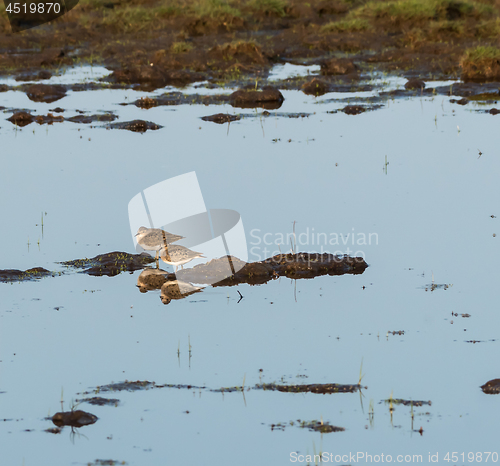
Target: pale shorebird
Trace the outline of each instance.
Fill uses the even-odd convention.
[[[168,245],[185,237],[173,234],[165,231],[161,229],[148,228],[141,226],[135,236],[137,238],[137,242],[143,249],[148,250],[152,250],[156,251],[156,255],[155,259],[157,262],[159,254],[159,250]]]
[[[168,245],[160,250],[160,258],[166,263],[175,266],[175,271],[176,273],[179,265],[183,268],[183,265],[187,263],[196,258],[205,257],[200,253],[189,249],[183,246],[179,245]]]
[[[174,280],[172,281],[168,281],[163,284],[161,288],[161,300],[163,304],[169,304],[173,300],[177,300],[182,299],[190,295],[201,291],[204,287],[197,287],[188,282],[184,282],[179,280]]]

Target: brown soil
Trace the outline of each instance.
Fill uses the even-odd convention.
[[[256,83],[265,79],[272,64],[286,62],[321,64],[323,75],[334,79],[353,80],[374,70],[393,71],[409,77],[438,78],[463,76],[469,79],[499,79],[500,64],[496,61],[479,70],[475,64],[461,63],[466,49],[480,45],[498,45],[499,2],[488,2],[489,11],[481,10],[481,4],[465,1],[448,1],[433,17],[425,18],[410,15],[392,16],[386,13],[369,14],[369,6],[378,2],[312,0],[306,3],[296,0],[284,0],[280,2],[261,2],[264,7],[257,8],[246,0],[222,2],[232,6],[226,10],[197,10],[196,6],[204,3],[191,0],[175,0],[166,5],[159,0],[142,0],[133,5],[126,1],[95,2],[81,0],[79,4],[65,15],[49,23],[15,34],[3,14],[0,23],[0,73],[17,75],[19,79],[45,79],[60,68],[84,62],[103,64],[113,71],[111,80],[120,86],[139,86],[144,89],[153,89],[170,84],[181,85],[197,81],[228,82],[250,78]]]
[[[4,270],[0,270],[0,282],[21,281],[28,281],[42,278],[48,276],[52,276],[53,273],[41,267],[37,267],[24,271],[12,269]]]
[[[77,411],[61,412],[56,413],[52,418],[52,421],[56,426],[61,427],[63,426],[80,427],[87,425],[94,424],[98,420],[97,416],[90,413],[85,412],[81,410],[75,410]]]
[[[361,257],[337,256],[329,254],[320,254],[298,253],[277,255],[260,262],[246,263],[233,256],[228,256],[212,260],[205,264],[200,264],[188,269],[179,270],[175,274],[153,269],[146,269],[139,275],[137,285],[141,292],[160,288],[165,282],[177,280],[194,283],[211,283],[213,287],[222,286],[234,286],[244,283],[255,285],[264,283],[282,276],[292,279],[312,278],[325,275],[361,274],[369,266]],[[238,270],[235,274],[227,278],[227,266],[228,260],[232,263],[234,270]]]
[[[483,385],[480,387],[485,394],[499,394],[500,392],[500,379],[494,379],[487,382]]]
[[[285,431],[286,428],[290,426],[295,426],[301,428],[307,428],[308,430],[323,433],[341,432],[345,431],[345,428],[332,425],[327,422],[319,421],[301,421],[299,418],[296,422],[292,421],[288,423],[279,423],[270,425],[272,431]]]
[[[416,407],[419,407],[425,405],[431,406],[433,402],[429,401],[410,400],[402,399],[386,399],[388,400],[383,400],[383,402],[388,403],[392,403],[392,404],[408,406],[412,405]]]
[[[255,385],[255,389],[268,390],[293,393],[311,393],[322,394],[345,393],[353,393],[365,388],[358,384],[348,385],[337,384],[333,383],[329,384],[319,384],[297,385],[281,385],[272,383],[270,384]]]
[[[117,407],[120,401],[121,400],[110,398],[97,397],[93,397],[91,398],[87,398],[78,400],[74,400],[79,403],[81,402],[85,402],[93,405],[102,406],[108,405]]]

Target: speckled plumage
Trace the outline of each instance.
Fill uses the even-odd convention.
[[[166,263],[175,266],[176,273],[179,265],[183,268],[183,265],[187,263],[196,258],[204,257],[201,253],[191,250],[183,246],[179,245],[168,245],[160,250],[160,258]]]

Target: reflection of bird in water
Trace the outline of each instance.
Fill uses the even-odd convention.
[[[204,288],[200,287],[197,287],[189,283],[178,280],[174,280],[172,281],[168,281],[163,284],[161,288],[161,300],[163,304],[169,304],[173,299],[177,300],[182,299],[192,294],[199,292]]]
[[[137,238],[137,242],[143,249],[148,250],[152,250],[156,251],[156,255],[155,260],[158,260],[159,250],[169,244],[184,238],[183,236],[173,234],[160,229],[151,228],[147,228],[142,226],[138,230],[137,234],[134,236]]]
[[[183,246],[179,245],[168,245],[160,250],[160,258],[166,263],[175,266],[175,273],[179,265],[183,268],[183,265],[187,263],[196,258],[205,257],[200,253],[189,249]]]
[[[150,290],[160,289],[163,283],[167,280],[166,275],[168,275],[168,272],[149,267],[147,267],[142,271],[138,277],[137,282],[137,286],[142,294]]]

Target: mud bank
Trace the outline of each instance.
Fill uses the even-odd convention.
[[[189,0],[173,0],[166,9],[160,0],[145,0],[132,9],[126,2],[98,3],[87,0],[81,0],[79,4],[65,15],[50,23],[14,35],[5,14],[0,16],[1,74],[13,74],[20,80],[45,80],[60,68],[87,61],[105,65],[114,72],[109,79],[117,85],[133,86],[148,90],[171,85],[180,86],[199,81],[208,81],[212,83],[265,80],[273,63],[320,64],[322,76],[353,83],[374,70],[395,72],[408,77],[445,78],[460,76],[469,81],[500,80],[500,67],[495,49],[499,31],[499,6],[469,0],[432,2],[428,0],[406,4],[395,1],[352,2],[315,0],[305,3],[295,0],[260,2],[246,0],[223,2],[197,2]]]

